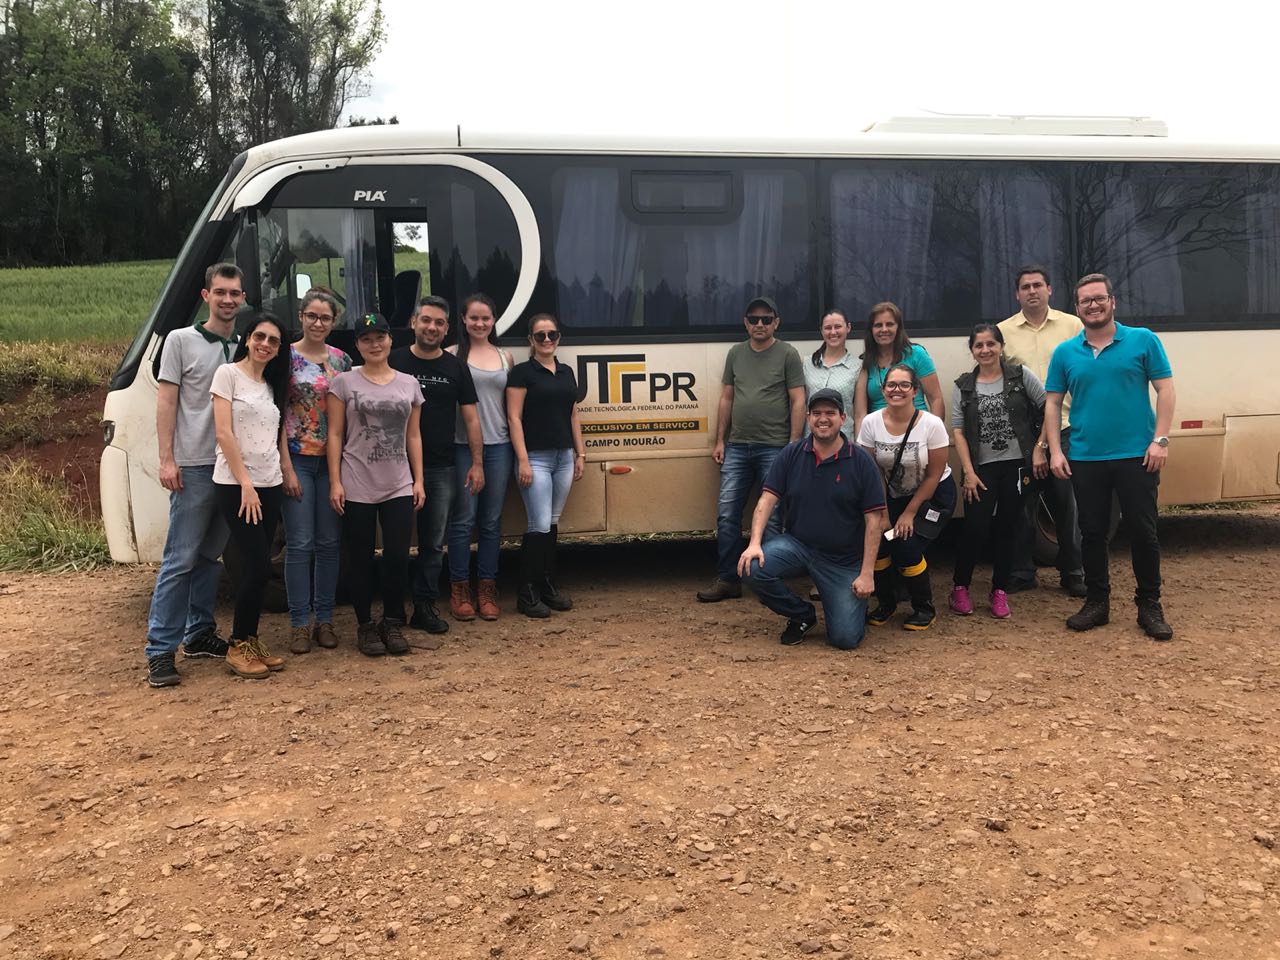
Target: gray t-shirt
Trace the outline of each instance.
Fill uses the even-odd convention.
[[[412,475],[407,458],[406,435],[411,410],[424,402],[417,378],[398,371],[388,384],[377,384],[365,377],[362,366],[341,374],[330,383],[329,393],[346,404],[345,435],[341,467],[341,478],[347,499],[360,503],[378,503],[412,494]]]
[[[178,403],[173,446],[175,463],[180,467],[214,465],[216,457],[216,440],[210,392],[214,372],[225,363],[229,362],[234,351],[234,344],[209,339],[193,326],[172,331],[166,336],[162,349],[158,380],[178,386]]]
[[[970,450],[975,465],[1008,460],[1023,460],[1024,453],[1015,435],[1002,395],[1004,387],[1004,377],[988,383],[975,381],[975,393],[978,406],[979,442],[976,450]],[[1025,394],[1034,406],[1043,405],[1045,398],[1045,390],[1042,382],[1025,364],[1022,368]],[[964,421],[959,385],[953,388],[950,422],[951,429],[963,429]]]
[[[784,447],[791,439],[789,388],[806,386],[801,357],[790,344],[776,339],[770,347],[762,351],[753,350],[748,342],[737,343],[730,350],[726,360],[722,383],[733,387],[733,403],[727,441],[735,443],[745,443]]]
[[[502,367],[497,370],[484,370],[468,364],[477,397],[477,408],[484,445],[507,443],[510,439],[505,404],[505,391],[508,375],[505,354],[502,354]],[[455,443],[465,445],[469,442],[460,411],[457,416],[455,428]]]

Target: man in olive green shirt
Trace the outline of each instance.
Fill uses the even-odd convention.
[[[1057,561],[1062,588],[1072,596],[1085,597],[1080,538],[1074,494],[1070,480],[1064,481],[1045,471],[1036,476],[1037,483],[1029,490],[1025,500],[1026,512],[1018,531],[1008,592],[1032,589],[1038,585],[1033,553],[1038,519],[1038,506],[1041,496],[1047,501],[1055,522],[1059,547]],[[1048,305],[1052,291],[1047,270],[1038,264],[1020,268],[1015,281],[1016,296],[1023,310],[998,324],[1004,339],[1004,352],[1007,357],[1015,357],[1044,382],[1052,352],[1061,343],[1079,335],[1084,326],[1076,316],[1053,309]],[[1061,433],[1065,450],[1069,448],[1069,398],[1063,397]]]
[[[765,477],[783,446],[802,436],[805,418],[805,382],[801,358],[794,347],[775,338],[780,319],[775,301],[764,296],[749,302],[744,318],[748,339],[731,347],[724,368],[713,459],[722,467],[717,512],[717,574],[710,587],[696,594],[699,601],[712,602],[741,596],[741,583],[736,564],[742,552],[742,516],[750,490]],[[779,531],[776,513],[767,527],[772,534]]]

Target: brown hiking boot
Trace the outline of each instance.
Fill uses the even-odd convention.
[[[378,632],[383,642],[386,653],[392,655],[404,655],[410,652],[410,645],[403,631],[404,622],[385,618],[378,623]]]
[[[283,670],[285,666],[285,658],[272,654],[262,641],[256,637],[251,637],[248,641],[254,648],[260,661],[267,666],[270,671],[275,672]]]
[[[233,641],[229,648],[226,659],[227,667],[239,677],[247,679],[264,679],[269,676],[270,671],[266,664],[262,662],[252,642],[254,638],[244,641]]]
[[[317,645],[325,649],[335,649],[339,646],[339,641],[333,626],[332,622],[320,622],[315,625],[314,634],[314,640]]]
[[[716,602],[727,599],[736,599],[742,596],[741,583],[732,583],[717,577],[711,583],[708,589],[696,593],[697,600],[705,603]]]
[[[497,620],[499,616],[498,597],[498,592],[495,580],[480,579],[478,583],[478,613],[481,619],[487,621]]]
[[[312,640],[312,628],[309,624],[292,627],[289,649],[292,654],[305,654],[311,652]]]
[[[377,624],[371,622],[357,624],[357,649],[361,654],[371,657],[383,656],[388,652],[379,630]]]
[[[472,621],[477,616],[469,581],[460,581],[451,583],[450,609],[453,617],[459,621]]]

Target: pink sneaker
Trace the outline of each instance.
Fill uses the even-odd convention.
[[[1005,619],[1010,617],[1011,613],[1006,592],[997,588],[990,593],[990,606],[992,617],[999,619]]]
[[[950,593],[949,608],[958,615],[966,616],[971,615],[974,610],[969,594],[968,588],[956,585]]]

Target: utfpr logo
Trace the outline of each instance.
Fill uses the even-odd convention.
[[[587,394],[590,375],[593,367],[596,375],[598,402],[604,404],[641,402],[656,403],[660,399],[676,402],[683,399],[693,402],[698,401],[692,390],[696,379],[692,372],[647,372],[644,354],[614,355],[579,355],[577,359],[578,401],[583,400]],[[640,388],[640,396],[633,395],[638,384]]]

